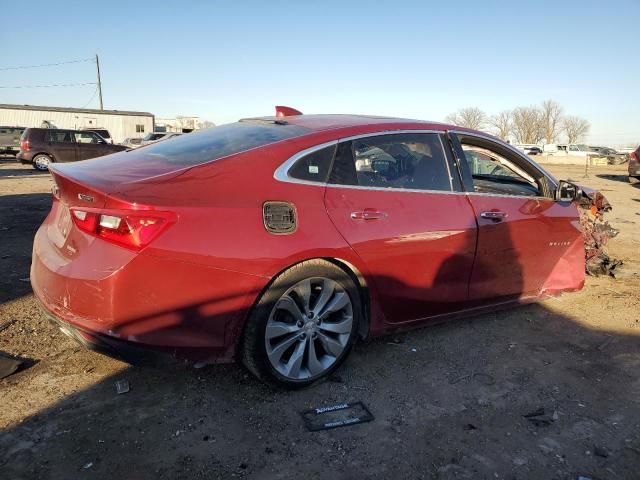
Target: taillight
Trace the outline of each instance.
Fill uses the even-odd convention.
[[[29,151],[30,146],[29,145],[29,141],[27,140],[21,140],[20,145],[20,149],[23,151]]]
[[[175,214],[168,212],[144,211],[127,212],[119,211],[97,211],[78,209],[72,209],[74,223],[80,230],[121,246],[138,251],[146,246],[163,231],[176,221]]]
[[[638,152],[637,154],[635,150],[634,152],[631,152],[630,157],[632,159],[636,161],[640,161],[640,158],[638,156]]]

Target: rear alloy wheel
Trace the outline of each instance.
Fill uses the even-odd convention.
[[[50,163],[52,162],[51,157],[45,154],[37,154],[33,159],[33,167],[38,170],[41,171],[47,171]]]
[[[260,378],[269,383],[290,388],[297,388],[307,386],[328,375],[340,365],[349,352],[355,337],[360,313],[360,305],[357,290],[349,275],[333,264],[319,259],[297,265],[277,278],[264,294],[251,316],[245,332],[244,345],[244,360],[249,369]]]

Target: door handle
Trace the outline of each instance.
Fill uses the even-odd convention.
[[[480,216],[483,218],[489,219],[497,222],[502,220],[508,216],[508,214],[504,212],[498,211],[484,211],[486,212],[481,212]]]
[[[362,211],[351,212],[351,219],[365,220],[369,220],[380,219],[387,217],[386,213],[371,209],[366,209]]]

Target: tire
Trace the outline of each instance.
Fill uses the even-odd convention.
[[[44,154],[38,154],[33,157],[32,163],[34,168],[39,171],[48,171],[48,165],[53,162],[52,158],[48,155]]]
[[[253,308],[246,323],[240,351],[243,362],[251,373],[269,385],[282,388],[295,389],[307,387],[327,377],[341,365],[347,357],[356,338],[362,313],[360,296],[354,281],[344,270],[325,260],[309,260],[296,265],[282,273],[269,285]]]

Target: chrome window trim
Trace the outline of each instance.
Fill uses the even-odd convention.
[[[386,187],[374,187],[354,185],[327,184],[313,183],[317,186],[324,186],[328,188],[341,188],[363,190],[367,190],[398,193],[399,192],[434,194],[460,195],[464,196],[468,195],[473,196],[486,196],[497,197],[516,198],[538,200],[555,201],[548,197],[540,196],[518,195],[491,193],[457,191],[435,190],[405,189]]]
[[[554,177],[541,166],[533,161],[525,154],[508,143],[505,142],[490,135],[476,132],[470,132],[459,130],[449,130],[449,132],[458,135],[472,136],[486,140],[490,142],[497,143],[503,147],[505,147],[512,152],[516,154],[523,159],[532,167],[544,175],[556,189],[558,184]],[[548,197],[539,197],[543,199]]]
[[[435,194],[484,196],[538,200],[554,201],[553,199],[543,196],[518,195],[477,192],[455,191],[451,185],[452,191],[440,190],[430,190],[375,187],[352,185],[331,184],[327,182],[316,182],[298,179],[289,176],[288,171],[295,162],[301,158],[324,148],[339,144],[341,142],[382,135],[416,133],[434,133],[440,136],[448,132],[478,137],[496,143],[496,139],[490,136],[476,133],[457,130],[421,130],[405,129],[403,130],[388,130],[345,137],[312,146],[293,155],[279,166],[274,172],[273,178],[281,182],[320,187],[356,189],[389,192],[400,192]],[[524,158],[530,164],[544,175],[557,189],[557,182],[541,167],[534,163],[521,152],[509,144],[499,141],[497,142]],[[440,137],[441,146],[445,148]],[[448,161],[447,167],[450,171]]]
[[[341,138],[310,147],[293,155],[278,167],[275,171],[273,177],[277,180],[282,182],[316,186],[332,186],[327,181],[323,182],[319,182],[297,179],[289,176],[289,171],[295,162],[301,158],[324,148],[348,141],[377,136],[399,134],[424,134],[426,133],[442,135],[446,134],[446,131],[433,129],[427,130],[401,129],[403,130],[388,130],[355,135]],[[450,192],[437,190],[437,192],[453,193],[453,186],[450,169],[446,157],[445,147],[441,138],[439,138],[440,144],[443,150],[443,155],[445,155],[445,161],[449,175]],[[412,190],[397,188],[379,188],[382,190],[391,190],[414,191]],[[356,186],[356,187],[368,189],[377,189],[380,187],[364,187]],[[417,191],[426,191],[424,190],[414,190]]]

